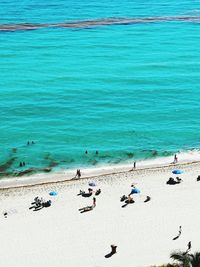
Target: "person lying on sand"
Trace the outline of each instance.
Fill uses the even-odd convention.
[[[79,209],[80,213],[81,213],[93,210],[96,206],[96,199],[94,196],[93,201],[93,205],[91,206],[87,206]]]
[[[38,196],[34,198],[34,202],[31,203],[31,204],[36,206],[37,207],[41,206],[41,205],[44,201],[44,199],[43,198],[39,198]]]
[[[92,206],[87,206],[83,208],[80,208],[79,210],[81,213],[93,210],[94,207]]]
[[[42,198],[36,197],[35,199],[34,197],[34,202],[31,203],[32,206],[28,208],[30,209],[34,209],[34,211],[36,211],[42,209],[44,207],[50,207],[51,205],[51,200],[46,201]]]
[[[129,197],[125,200],[125,204],[121,206],[123,207],[122,208],[126,207],[128,204],[133,204],[135,202],[131,196],[127,196]]]
[[[93,192],[93,189],[89,188],[88,189],[88,193],[84,191],[80,190],[79,194],[76,195],[80,195],[84,197],[88,197],[92,196]]]
[[[96,190],[95,194],[96,196],[100,194],[101,193],[101,189],[97,189],[99,190]]]
[[[127,200],[125,200],[125,203],[130,204],[134,203],[135,202],[131,196],[130,197],[129,195]]]
[[[124,195],[120,198],[121,203],[122,202],[127,199],[128,199],[128,197]]]
[[[170,177],[168,181],[165,183],[171,185],[178,184],[183,180],[179,178],[179,181],[175,181],[175,179],[171,177]],[[181,181],[180,182],[180,180],[181,180]]]

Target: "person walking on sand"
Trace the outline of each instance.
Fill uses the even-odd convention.
[[[79,168],[78,173],[78,178],[82,177],[81,176],[81,172]]]
[[[134,161],[134,163],[133,168],[136,169],[136,161]]]
[[[179,226],[179,231],[178,235],[180,238],[180,236],[182,232],[182,226]]]
[[[178,162],[178,158],[176,154],[174,156],[174,163],[177,163]]]
[[[187,255],[187,254],[191,249],[191,241],[189,241],[187,245],[187,249],[183,254],[183,255]]]
[[[191,249],[191,241],[189,241],[187,246],[188,246],[187,252],[189,252]]]
[[[75,178],[80,178],[81,176],[80,168],[79,170],[78,168],[75,176]]]
[[[97,198],[93,197],[93,207],[96,207],[96,199]]]
[[[182,226],[179,226],[179,231],[177,236],[173,238],[173,240],[177,240],[180,236],[182,232]],[[187,252],[186,251],[186,253],[187,253]]]

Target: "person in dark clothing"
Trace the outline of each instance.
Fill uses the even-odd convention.
[[[191,249],[191,241],[189,241],[187,246],[188,246],[187,252],[188,251],[192,250]]]
[[[134,161],[134,165],[133,168],[136,169],[136,161]]]

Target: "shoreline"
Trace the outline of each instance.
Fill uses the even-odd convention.
[[[151,164],[143,164],[150,161],[142,161],[137,163],[137,167],[134,169],[132,164],[119,165],[109,166],[103,166],[96,168],[86,168],[81,170],[81,178],[74,178],[76,170],[71,170],[67,171],[65,170],[61,172],[42,173],[38,173],[27,176],[19,177],[14,177],[10,178],[6,177],[0,180],[0,190],[12,189],[33,187],[35,186],[54,185],[71,182],[82,181],[91,179],[106,178],[107,176],[123,174],[130,173],[137,174],[141,174],[147,171],[159,171],[161,170],[166,171],[170,169],[181,168],[183,169],[189,167],[193,167],[200,164],[200,160],[186,161],[182,160],[177,163],[169,162],[161,163],[159,164],[154,162],[157,160],[151,160]]]
[[[90,165],[81,166],[81,164],[66,169],[62,168],[51,168],[51,170],[42,169],[36,167],[25,169],[21,171],[15,173],[15,171],[10,175],[6,175],[6,173],[0,177],[0,188],[18,187],[27,186],[31,186],[39,184],[53,183],[71,180],[76,177],[75,176],[77,169],[81,169],[81,179],[86,178],[91,178],[99,176],[118,173],[122,172],[126,172],[132,170],[135,162],[136,162],[136,170],[161,167],[172,166],[174,165],[173,160],[173,155],[163,156],[165,155],[157,157],[140,159],[136,160],[136,159],[125,160],[118,163],[100,163],[94,166]],[[200,150],[194,148],[189,150],[180,150],[176,153],[178,157],[178,164],[186,164],[196,162],[200,162]]]
[[[198,250],[199,244],[198,235],[199,223],[199,217],[195,220],[191,220],[198,212],[198,204],[200,200],[200,183],[196,179],[200,171],[200,161],[179,163],[175,165],[170,164],[159,166],[144,166],[133,171],[126,171],[101,175],[96,175],[93,179],[96,184],[94,191],[101,188],[101,194],[96,196],[97,204],[94,210],[81,214],[79,209],[91,205],[93,196],[85,197],[79,195],[80,190],[87,190],[91,177],[85,177],[75,180],[66,180],[29,186],[13,187],[1,189],[1,208],[2,218],[0,222],[1,235],[5,243],[2,249],[2,262],[6,263],[5,267],[16,266],[26,267],[28,262],[30,267],[38,266],[49,267],[57,267],[61,265],[82,267],[84,261],[84,266],[100,266],[104,267],[125,266],[132,266],[134,257],[134,266],[138,267],[157,266],[171,261],[169,257],[171,252],[177,250],[185,251],[188,241],[192,242],[192,252]],[[141,193],[133,196],[135,203],[123,208],[124,204],[119,198],[130,193],[132,182],[140,189]],[[52,201],[51,207],[36,211],[29,208],[36,196],[43,199]],[[167,185],[166,182],[170,176],[174,177],[171,171],[175,168],[181,168],[184,172],[180,176],[183,181],[177,185]],[[108,259],[104,256],[109,252],[110,244],[117,244],[117,254]],[[181,237],[174,241],[181,224],[183,230]],[[48,196],[51,190],[58,192],[58,196]],[[145,203],[146,196],[150,196],[150,201]],[[2,214],[6,211],[8,215],[5,219]],[[142,251],[145,257],[140,257]],[[80,257],[76,257],[78,250]]]

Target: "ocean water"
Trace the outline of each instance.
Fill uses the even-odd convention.
[[[139,160],[171,155],[176,152],[200,148],[200,23],[182,20],[178,21],[151,23],[140,23],[128,25],[115,25],[79,28],[45,28],[36,30],[12,31],[0,32],[0,91],[1,95],[0,108],[0,171],[2,175],[31,168],[39,172],[42,168],[51,167],[55,170],[124,163]],[[176,0],[165,1],[161,0],[142,1],[136,0],[119,2],[118,0],[107,1],[87,0],[83,1],[57,0],[50,2],[36,0],[30,1],[3,0],[0,4],[0,25],[22,23],[60,23],[64,22],[113,18],[136,18],[178,16],[200,16],[200,1],[186,0],[180,3]],[[23,168],[18,167],[20,162],[27,163]],[[34,144],[27,145],[28,141],[34,141]]]

